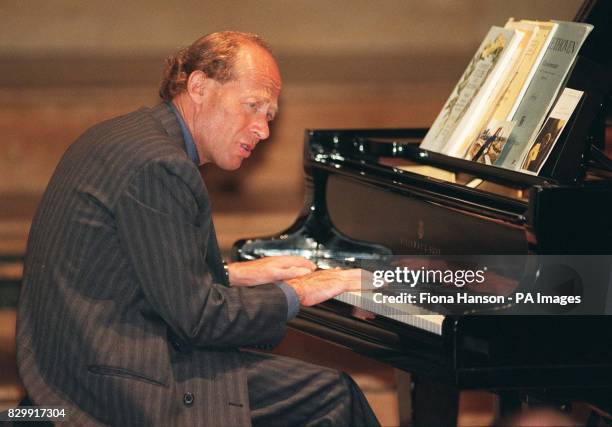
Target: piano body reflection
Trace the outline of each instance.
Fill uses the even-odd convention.
[[[352,266],[353,259],[374,260],[391,254],[434,255],[472,254],[493,255],[544,254],[612,254],[612,175],[609,162],[603,153],[611,85],[609,49],[610,37],[598,30],[595,20],[611,14],[608,2],[586,1],[576,20],[596,24],[591,43],[586,44],[567,85],[586,92],[581,102],[539,177],[424,151],[418,147],[427,129],[343,130],[307,130],[304,149],[306,201],[297,221],[288,229],[274,236],[241,240],[233,246],[233,259],[240,260],[287,254],[306,256],[322,268]],[[488,389],[501,394],[502,412],[515,408],[521,398],[563,403],[578,400],[602,404],[612,401],[612,321],[604,316],[448,316],[423,306],[413,315],[398,320],[379,315],[366,316],[341,297],[319,305],[304,308],[290,326],[414,374],[417,386],[412,397],[417,424],[445,424],[456,418],[458,389]],[[432,416],[420,411],[428,404],[437,409],[443,399],[449,407]]]

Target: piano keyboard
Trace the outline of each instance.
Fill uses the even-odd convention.
[[[412,304],[382,304],[374,301],[374,294],[371,292],[346,292],[335,297],[335,299],[345,303],[373,313],[382,316],[401,322],[437,335],[442,335],[442,326],[445,316]]]
[[[372,292],[346,292],[334,298],[337,300],[369,312],[389,318],[437,335],[442,335],[442,326],[445,316],[423,307],[412,304],[381,304],[374,301]],[[317,264],[318,268],[324,269],[335,268],[363,268],[370,271],[377,270],[381,265],[388,268],[388,264],[378,258],[369,260],[360,259],[359,265],[355,265],[355,259],[345,259],[337,256],[334,258],[327,259],[320,257],[316,257],[312,260]]]

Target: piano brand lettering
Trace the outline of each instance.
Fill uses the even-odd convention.
[[[430,245],[426,243],[423,240],[410,240],[402,238],[400,240],[400,244],[403,248],[416,251],[422,255],[441,255],[441,250],[434,246]],[[419,239],[422,239],[424,236],[424,228],[422,231],[422,238],[421,235],[421,230],[417,230],[418,235]]]
[[[386,284],[390,283],[407,285],[414,288],[418,283],[425,284],[442,284],[453,285],[457,287],[462,287],[467,284],[479,284],[485,282],[485,274],[486,268],[481,270],[451,270],[427,269],[423,267],[419,269],[411,269],[407,267],[397,267],[393,270],[377,270],[373,272],[373,286],[379,288]]]

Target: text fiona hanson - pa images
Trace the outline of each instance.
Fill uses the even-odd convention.
[[[380,304],[487,304],[509,304],[513,303],[520,304],[554,304],[564,306],[568,304],[581,304],[581,296],[553,295],[547,295],[540,293],[516,293],[508,296],[500,295],[482,295],[465,292],[460,292],[450,295],[440,295],[427,292],[413,293],[404,292],[392,295],[383,294],[382,292],[376,292],[373,296],[373,302]]]
[[[407,267],[397,267],[389,270],[375,270],[372,275],[372,285],[374,289],[373,302],[380,304],[493,304],[499,305],[510,304],[554,304],[564,306],[570,304],[581,304],[581,295],[549,295],[539,292],[509,292],[504,295],[500,294],[493,294],[486,289],[486,280],[487,266],[480,269],[445,270],[420,268],[415,270]],[[445,292],[440,294],[435,292],[430,292],[431,286],[436,284],[447,287],[451,285],[460,289],[466,285],[482,285],[477,289],[473,288],[468,292],[461,292],[457,289],[456,293]],[[417,285],[429,285],[426,290],[418,291]],[[384,290],[393,288],[394,292],[390,293]],[[401,287],[405,288],[408,292],[403,292]]]

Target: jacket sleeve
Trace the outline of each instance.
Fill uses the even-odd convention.
[[[118,232],[146,300],[176,336],[195,347],[233,347],[259,345],[276,345],[285,333],[287,302],[283,291],[274,285],[262,285],[251,288],[232,288],[214,282],[206,261],[206,251],[219,249],[206,247],[211,229],[210,205],[200,175],[194,167],[170,162],[156,161],[142,168],[130,182],[117,201],[115,212]]]

